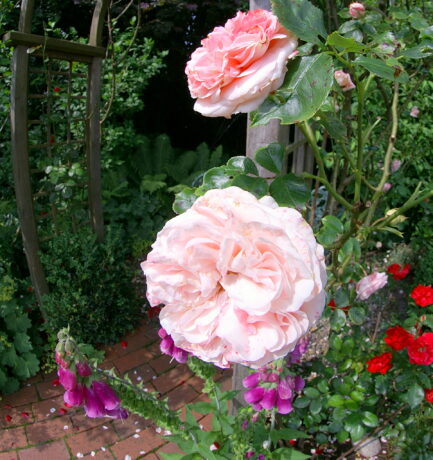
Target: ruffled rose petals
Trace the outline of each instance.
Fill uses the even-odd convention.
[[[387,272],[391,274],[394,280],[401,280],[407,277],[407,276],[410,272],[410,264],[406,264],[403,266],[398,265],[400,264],[393,264],[387,267]]]
[[[387,352],[379,356],[373,358],[367,362],[367,371],[373,373],[377,373],[386,374],[390,370],[392,366],[391,361],[392,361],[392,357],[391,353]]]

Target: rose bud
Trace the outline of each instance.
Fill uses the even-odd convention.
[[[334,77],[338,84],[341,88],[343,92],[345,92],[351,90],[355,88],[355,86],[351,79],[350,74],[347,73],[341,70],[338,70],[334,72]]]
[[[349,5],[349,13],[354,19],[358,19],[362,18],[365,14],[365,7],[362,3],[358,2],[354,2]]]

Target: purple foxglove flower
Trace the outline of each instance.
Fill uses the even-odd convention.
[[[95,393],[92,388],[87,388],[86,386],[84,408],[87,416],[90,418],[97,418],[106,416],[106,411],[103,404],[99,399]]]
[[[85,392],[84,388],[82,385],[78,384],[75,388],[74,390],[67,390],[64,394],[64,402],[72,406],[79,406],[83,404]]]
[[[91,375],[92,373],[92,372],[88,364],[79,362],[76,366],[78,373],[81,377],[86,377]]]
[[[55,359],[56,363],[60,365],[60,366],[64,368],[68,368],[69,366],[69,364],[64,360],[62,355],[58,352],[56,350],[55,355]]]
[[[261,379],[261,374],[257,372],[256,372],[249,375],[243,379],[242,383],[245,388],[249,389],[257,387]]]
[[[189,354],[191,354],[181,348],[175,347],[172,355],[175,360],[180,363],[186,363],[188,359]]]
[[[246,430],[248,428],[249,424],[248,419],[245,419],[241,425],[241,429],[244,430]]]
[[[290,364],[299,363],[301,358],[306,352],[308,349],[309,342],[309,338],[308,338],[304,336],[300,339],[295,347],[289,355],[288,358],[288,364]]]
[[[118,408],[113,410],[106,410],[105,415],[108,417],[118,419],[127,419],[129,415],[127,410],[121,407]]]
[[[73,390],[77,385],[77,379],[75,373],[74,373],[69,370],[62,367],[60,367],[57,372],[57,373],[59,377],[60,384],[67,390]]]
[[[257,421],[260,414],[257,412],[255,413],[254,413],[251,419],[254,424]]]
[[[293,387],[296,392],[302,391],[302,390],[305,386],[305,382],[303,378],[299,376],[295,376],[294,381],[294,387]]]
[[[278,413],[283,414],[287,414],[291,412],[293,410],[292,401],[291,399],[283,399],[279,397],[277,397],[276,405]]]
[[[265,460],[265,458],[264,454],[260,454],[260,456],[259,454],[256,460]]]
[[[270,373],[267,378],[267,381],[270,382],[274,383],[279,381],[279,374],[275,373]]]
[[[288,376],[282,379],[281,379],[278,385],[278,395],[280,399],[287,399],[285,400],[292,398],[293,393],[292,391],[291,378],[292,377]]]
[[[263,409],[263,408],[260,402],[252,404],[253,409],[258,412],[262,411]]]
[[[264,395],[265,391],[265,389],[261,387],[256,387],[245,392],[244,394],[244,398],[246,402],[250,404],[254,404],[260,402]]]
[[[260,402],[263,408],[269,410],[275,407],[277,398],[277,390],[274,388],[270,389],[268,389]]]
[[[174,349],[175,348],[173,340],[171,337],[172,336],[168,336],[161,340],[160,346],[160,350],[164,353],[169,355],[172,356]]]
[[[248,459],[252,458],[254,456],[255,452],[253,451],[247,451],[245,455],[245,458]]]
[[[110,386],[103,382],[97,381],[93,381],[91,387],[94,392],[96,396],[101,402],[106,410],[112,410],[120,408],[120,400],[117,395],[114,391]]]
[[[160,328],[158,332],[159,337],[162,339],[166,338],[168,335],[168,334],[164,328]]]

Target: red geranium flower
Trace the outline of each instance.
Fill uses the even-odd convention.
[[[384,340],[387,344],[389,346],[395,350],[401,350],[407,347],[414,339],[413,335],[408,332],[400,326],[394,326],[396,327],[389,328],[386,332],[387,337],[384,338]]]
[[[391,353],[387,352],[379,356],[373,358],[367,362],[367,370],[372,373],[377,373],[386,374],[388,370],[392,367],[391,361],[392,357]]]
[[[405,278],[410,272],[410,264],[407,264],[402,267],[398,264],[391,264],[387,269],[388,273],[392,274],[392,275],[395,280],[401,280]]]
[[[412,291],[410,295],[418,306],[423,307],[425,307],[433,304],[433,289],[431,286],[417,285]]]
[[[433,403],[433,388],[429,389],[424,389],[425,395],[425,400],[429,402],[429,403]]]
[[[53,91],[58,93],[59,92],[62,90],[58,87],[55,87],[54,86]]]
[[[423,334],[419,337],[411,342],[407,347],[409,358],[411,364],[425,365],[429,365],[433,363],[433,332],[429,332]]]

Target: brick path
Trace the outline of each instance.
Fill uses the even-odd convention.
[[[180,452],[175,445],[162,438],[163,432],[150,421],[133,415],[124,421],[107,418],[90,419],[85,416],[82,409],[68,409],[63,405],[63,387],[53,385],[56,373],[35,376],[24,384],[21,390],[4,398],[0,403],[0,460],[67,460],[79,458],[130,460],[141,458],[148,460],[162,459],[159,452]],[[191,373],[187,366],[170,361],[170,357],[161,354],[155,327],[148,324],[142,324],[138,329],[125,338],[128,345],[125,349],[119,344],[106,349],[106,360],[101,367],[108,368],[114,367],[122,374],[127,372],[134,382],[143,381],[149,390],[156,391],[169,398],[169,406],[174,409],[181,409],[186,403],[204,399],[201,393],[201,381]],[[220,376],[224,388],[229,390],[231,383],[230,373],[225,371]],[[206,428],[210,427],[210,414],[202,417],[200,423]]]

